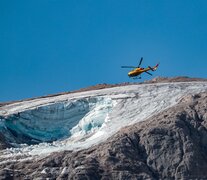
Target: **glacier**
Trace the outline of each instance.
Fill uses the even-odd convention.
[[[46,156],[53,152],[66,150],[70,150],[74,151],[90,147],[104,141],[122,128],[147,119],[152,116],[174,105],[179,102],[181,98],[188,94],[194,94],[207,91],[207,82],[179,82],[175,83],[165,83],[147,84],[131,85],[112,88],[67,94],[51,97],[32,99],[14,103],[0,107],[0,132],[5,135],[5,139],[14,147],[0,150],[0,162],[3,163],[12,158],[24,159],[29,158]]]

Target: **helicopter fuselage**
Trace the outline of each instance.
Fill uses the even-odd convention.
[[[134,77],[140,75],[140,74],[149,70],[151,69],[149,68],[135,68],[135,69],[129,72],[128,75],[130,77]]]

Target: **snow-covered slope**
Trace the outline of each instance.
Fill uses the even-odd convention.
[[[181,97],[188,94],[192,94],[207,91],[207,82],[181,82],[177,83],[169,83],[151,84],[133,85],[78,93],[61,95],[53,97],[43,98],[20,102],[0,107],[0,131],[4,136],[8,143],[14,147],[0,151],[0,159],[2,162],[10,157],[19,157],[23,158],[43,155],[47,155],[52,152],[64,150],[76,150],[86,148],[104,141],[118,131],[123,127],[142,121],[178,103]]]

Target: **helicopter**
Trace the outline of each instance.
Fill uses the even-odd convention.
[[[131,70],[128,74],[129,77],[135,79],[141,79],[141,75],[142,73],[146,73],[151,76],[153,75],[149,72],[147,71],[154,71],[158,68],[159,64],[159,63],[157,64],[153,67],[147,66],[149,67],[145,68],[140,67],[143,60],[143,57],[141,57],[139,64],[137,67],[133,66],[121,66],[121,68],[133,68],[133,70]]]

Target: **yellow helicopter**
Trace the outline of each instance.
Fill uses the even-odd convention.
[[[148,66],[147,68],[141,68],[140,66],[143,60],[143,57],[141,57],[141,59],[139,63],[138,67],[132,66],[120,66],[123,68],[133,68],[133,70],[128,73],[128,75],[131,79],[132,76],[133,79],[137,79],[137,78],[141,79],[141,74],[145,72],[146,74],[147,72],[147,74],[152,76],[152,74],[147,71],[151,71],[149,70],[154,71],[158,68],[159,64],[159,63],[153,67]]]

